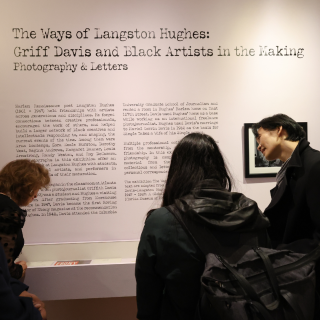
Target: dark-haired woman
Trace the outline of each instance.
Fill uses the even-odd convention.
[[[174,204],[180,211],[181,215],[188,213],[195,223],[209,229],[216,237],[219,233],[220,241],[229,241],[231,234],[247,231],[261,229],[260,245],[267,245],[267,238],[265,229],[269,224],[268,220],[263,216],[256,203],[239,193],[231,192],[232,180],[220,151],[214,140],[209,135],[198,133],[192,133],[183,138],[174,149],[162,200],[162,207],[148,213],[144,228],[140,240],[136,262],[137,300],[138,311],[137,318],[143,320],[194,320],[198,301],[200,296],[200,278],[204,269],[205,257],[196,244],[182,227],[167,207]]]
[[[21,209],[20,206],[26,206],[32,202],[37,196],[40,189],[48,186],[50,182],[50,178],[48,170],[42,165],[31,160],[25,159],[13,161],[7,164],[0,172],[0,240],[5,252],[11,276],[14,278],[19,279],[23,277],[27,266],[25,261],[14,262],[19,255],[24,245],[24,240],[22,231],[27,213],[26,210]]]

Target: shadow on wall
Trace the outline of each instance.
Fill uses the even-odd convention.
[[[136,297],[122,297],[120,298],[108,298],[90,299],[68,300],[45,301],[48,319],[53,320],[85,320],[94,319],[117,320],[136,320],[136,315],[137,311],[136,304]]]
[[[244,184],[259,183],[263,183],[274,182],[274,183],[276,182],[276,178],[274,177],[258,178],[245,178],[243,173],[243,182]]]

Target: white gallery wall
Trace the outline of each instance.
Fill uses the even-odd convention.
[[[18,1],[2,1],[0,13],[1,64],[0,127],[0,167],[16,158],[29,158],[37,160],[50,169],[52,184],[48,191],[43,191],[28,210],[28,217],[24,230],[26,243],[47,243],[132,240],[139,239],[145,215],[149,209],[159,206],[171,152],[177,142],[189,132],[205,132],[217,140],[236,182],[236,189],[257,201],[263,211],[270,201],[269,191],[275,184],[275,178],[244,179],[243,125],[277,113],[286,113],[299,122],[308,122],[308,137],[312,147],[320,150],[319,126],[320,40],[320,2],[315,0],[284,0],[168,1],[122,0],[114,1],[36,0]]]

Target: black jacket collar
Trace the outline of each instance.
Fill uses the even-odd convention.
[[[304,138],[300,140],[295,150],[294,151],[288,164],[288,168],[291,167],[300,167],[302,166],[301,159],[301,153],[308,147],[310,143],[305,139]]]
[[[309,145],[310,144],[307,140],[303,138],[299,142],[292,155],[287,167],[284,179],[283,180],[279,187],[277,186],[270,191],[272,199],[269,205],[265,210],[265,212],[270,209],[272,208],[279,202],[283,195],[285,191],[288,184],[289,177],[293,169],[292,168],[302,167],[301,156],[301,155],[304,151]]]

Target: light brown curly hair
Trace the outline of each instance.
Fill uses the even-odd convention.
[[[23,206],[32,195],[32,192],[42,188],[47,188],[50,182],[49,171],[42,165],[33,160],[25,159],[12,161],[5,165],[0,172],[0,192],[9,195],[18,205]]]

